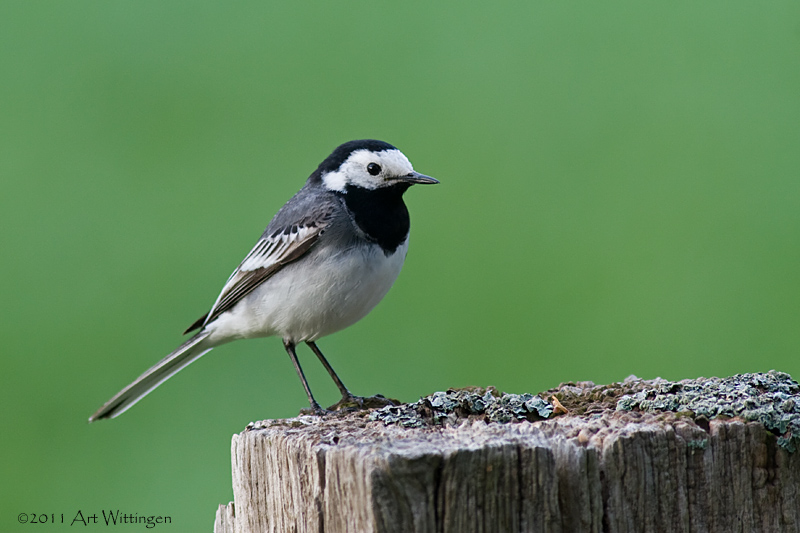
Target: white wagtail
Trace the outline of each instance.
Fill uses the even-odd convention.
[[[375,140],[356,140],[341,145],[319,165],[300,190],[276,214],[255,246],[229,278],[209,312],[191,325],[185,333],[199,329],[196,334],[118,393],[90,417],[89,421],[117,417],[173,375],[215,347],[237,339],[280,336],[304,387],[312,410],[316,413],[324,412],[314,398],[298,361],[294,347],[304,341],[317,356],[343,395],[340,404],[359,403],[343,384],[315,343],[317,339],[350,326],[368,314],[386,294],[399,274],[407,252],[410,221],[402,196],[412,184],[437,184],[437,180],[416,172],[405,155],[390,144]]]

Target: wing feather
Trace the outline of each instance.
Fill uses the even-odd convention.
[[[324,206],[313,214],[298,221],[275,228],[270,225],[265,233],[229,278],[209,313],[197,320],[185,333],[204,326],[235,306],[238,302],[288,264],[298,259],[308,252],[317,241],[322,232],[329,226],[332,214],[331,206]]]

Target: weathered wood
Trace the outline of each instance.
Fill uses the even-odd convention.
[[[779,447],[777,437],[760,423],[734,418],[695,420],[684,413],[623,411],[613,409],[620,394],[587,384],[568,385],[574,397],[594,398],[586,405],[562,400],[571,413],[550,419],[507,424],[487,423],[482,416],[452,417],[441,425],[409,428],[372,421],[366,412],[259,422],[232,438],[234,503],[219,508],[214,531],[326,533],[341,532],[679,532],[800,532],[800,455]],[[638,382],[639,389],[651,382]]]

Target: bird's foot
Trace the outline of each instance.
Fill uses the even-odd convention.
[[[303,408],[299,411],[299,415],[312,416],[318,416],[323,417],[329,414],[333,411],[330,409],[323,409],[318,403],[314,402],[311,406],[307,408]]]
[[[337,411],[352,411],[379,408],[387,406],[392,406],[401,405],[398,400],[387,398],[380,394],[368,397],[362,397],[349,394],[342,397],[342,399],[328,408],[328,412]]]

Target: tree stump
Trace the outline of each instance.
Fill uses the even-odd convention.
[[[214,532],[460,532],[800,532],[800,454],[793,452],[800,436],[800,388],[787,374],[772,372],[678,382],[629,380],[601,387],[588,382],[565,384],[539,395],[502,395],[493,389],[449,390],[400,407],[252,423],[232,440],[233,502],[219,507]]]

